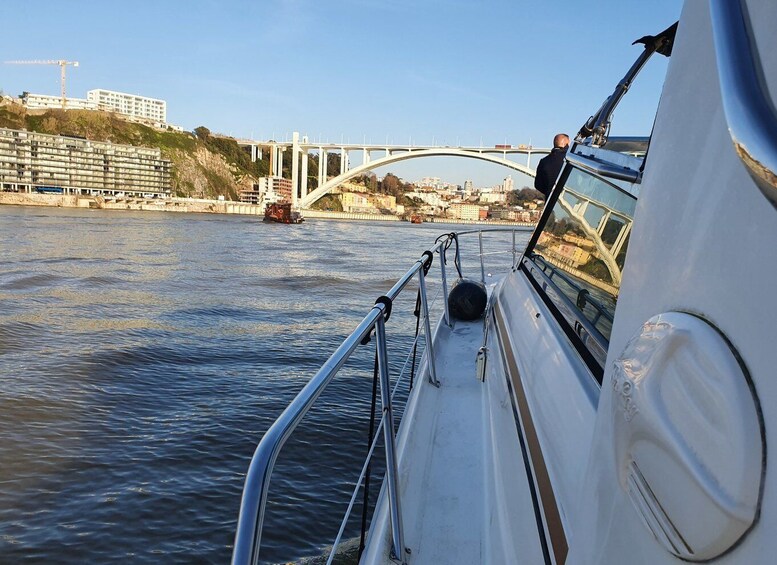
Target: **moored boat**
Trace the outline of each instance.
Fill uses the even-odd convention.
[[[578,133],[527,247],[516,254],[502,277],[487,277],[483,241],[490,230],[442,235],[382,297],[261,439],[247,476],[232,562],[251,563],[258,559],[269,477],[284,442],[354,350],[375,332],[376,375],[383,415],[374,437],[385,442],[386,475],[360,557],[360,563],[678,563],[768,563],[773,560],[777,478],[766,457],[777,433],[777,419],[770,407],[777,396],[773,321],[777,308],[771,284],[777,274],[777,123],[773,92],[777,91],[777,7],[769,1],[686,3],[679,25],[638,41],[645,46],[633,66]],[[620,150],[608,133],[613,112],[644,64],[654,53],[672,57],[647,150]],[[387,335],[396,297],[417,279],[419,324],[426,349],[396,434]],[[447,307],[451,260],[462,273],[487,283],[489,297],[481,320],[456,320]],[[433,333],[427,287],[433,257],[446,305]],[[476,236],[480,266],[461,266],[458,244]],[[362,470],[349,511],[366,475]]]
[[[265,210],[264,221],[288,224],[295,224],[302,223],[304,219],[300,212],[292,209],[292,205],[289,203],[275,203],[271,204],[268,204]]]

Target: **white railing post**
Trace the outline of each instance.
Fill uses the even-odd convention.
[[[485,273],[484,268],[483,251],[482,230],[478,232],[479,242],[480,261],[481,273],[481,280],[485,285]]]

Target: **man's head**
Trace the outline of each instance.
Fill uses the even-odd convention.
[[[566,148],[569,144],[569,137],[567,134],[559,133],[554,137],[553,142],[553,148]]]

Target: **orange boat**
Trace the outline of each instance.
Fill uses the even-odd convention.
[[[418,224],[423,223],[423,219],[421,215],[417,214],[413,214],[410,218],[410,222],[416,224]]]
[[[288,224],[296,224],[301,223],[305,220],[298,211],[292,211],[290,203],[277,203],[275,204],[268,204],[265,210],[264,221]]]

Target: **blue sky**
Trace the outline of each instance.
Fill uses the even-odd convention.
[[[68,96],[84,97],[90,88],[103,88],[167,99],[169,121],[190,129],[200,125],[234,136],[283,139],[297,131],[314,139],[349,142],[490,145],[508,142],[548,146],[556,131],[574,133],[607,96],[641,50],[630,43],[636,38],[663,30],[680,16],[681,0],[501,1],[356,0],[154,1],[134,0],[130,3],[38,0],[5,6],[3,59],[78,59],[81,67],[68,70]],[[664,58],[656,57],[646,69],[615,116],[613,135],[644,135],[650,131],[666,66]],[[438,158],[397,164],[388,169],[411,181],[427,175],[462,184],[467,177],[484,187],[498,182],[510,171],[470,159]],[[11,96],[26,91],[51,94],[59,93],[58,66],[0,66],[0,88]]]

